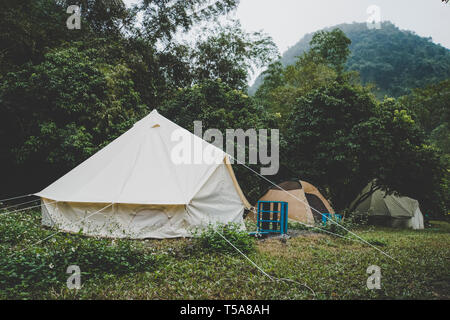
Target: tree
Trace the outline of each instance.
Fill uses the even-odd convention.
[[[373,147],[380,150],[380,157],[371,162],[371,167],[375,169],[377,180],[376,184],[382,189],[390,193],[395,193],[408,196],[418,200],[423,210],[431,216],[439,217],[446,213],[449,204],[448,199],[448,172],[439,149],[427,143],[426,135],[414,119],[412,113],[403,107],[401,103],[392,98],[388,98],[378,105],[376,116],[368,121],[367,125],[363,125],[357,133],[359,137],[361,144],[372,139],[368,133],[377,133],[374,137],[378,143]],[[369,152],[365,157],[372,160]]]
[[[360,177],[358,167],[363,164],[358,158],[359,146],[354,139],[358,138],[354,133],[354,126],[363,122],[375,113],[375,103],[368,91],[361,87],[352,87],[347,84],[343,85],[336,82],[328,86],[315,89],[298,99],[288,116],[289,125],[283,137],[286,142],[287,148],[284,152],[290,159],[283,159],[283,163],[304,179],[324,188],[338,211],[344,209],[351,199],[352,195],[356,195],[368,181],[360,181],[368,178],[369,182],[372,177]]]
[[[224,27],[214,26],[213,30],[204,29],[201,33],[206,35],[200,37],[191,53],[192,69],[192,73],[194,77],[194,82],[201,82],[208,79],[219,79],[233,87],[239,89],[247,88],[247,83],[249,76],[249,71],[259,68],[274,60],[277,56],[278,50],[271,38],[261,32],[249,33],[244,32],[237,21],[232,24]]]
[[[136,7],[136,11],[143,14],[142,28],[137,29],[138,34],[154,44],[159,41],[164,45],[169,45],[174,36],[177,32],[188,32],[196,24],[203,21],[209,21],[227,13],[235,9],[239,3],[239,0],[193,0],[189,1],[179,0],[168,1],[164,0],[143,0]]]
[[[141,107],[139,95],[133,88],[134,84],[131,78],[131,70],[124,64],[109,64],[96,49],[83,50],[75,46],[65,49],[58,49],[46,54],[43,62],[37,65],[28,64],[19,72],[10,72],[0,83],[0,99],[2,106],[2,114],[0,126],[2,166],[12,169],[3,171],[6,176],[22,174],[28,188],[38,187],[77,165],[127,129],[144,115],[145,108]],[[23,182],[19,176],[8,181]],[[7,184],[4,188],[13,189],[13,185]]]
[[[394,192],[416,198],[420,201],[424,211],[437,215],[445,211],[445,192],[441,185],[446,172],[440,161],[438,151],[425,144],[424,134],[417,126],[409,113],[405,110],[393,99],[388,99],[379,104],[366,88],[345,83],[335,83],[314,90],[298,99],[288,119],[290,125],[284,138],[288,147],[284,153],[290,158],[283,162],[301,177],[325,188],[335,207],[339,210],[346,209],[362,188],[370,181],[376,180],[376,186],[388,193]]]
[[[350,53],[349,47],[351,43],[351,41],[342,30],[337,28],[331,31],[320,31],[315,33],[310,43],[310,49],[308,53],[316,63],[323,63],[332,68],[340,75],[344,70],[346,62]]]
[[[60,45],[62,42],[70,40],[72,36],[76,36],[76,33],[67,33],[65,29],[65,22],[67,18],[66,9],[61,6],[56,1],[48,0],[24,1],[26,0],[7,0],[3,3],[0,13],[0,73],[3,74],[8,71],[12,70],[18,65],[28,62],[33,62],[37,63],[42,60],[44,54],[48,47],[54,47]]]
[[[413,118],[420,127],[425,133],[428,143],[441,151],[441,159],[447,169],[450,167],[450,79],[439,83],[430,85],[424,88],[415,89],[410,95],[402,97],[399,100],[403,108],[409,110],[412,114]],[[447,190],[447,207],[450,207],[450,196],[448,193],[450,183],[448,171],[442,175],[444,180],[441,184],[444,190]]]
[[[403,105],[413,112],[414,116],[418,123],[425,132],[429,134],[437,127],[441,124],[450,121],[450,80],[447,80],[421,88],[414,89],[410,95],[402,97],[400,101]]]
[[[319,32],[314,35],[310,43],[311,49],[299,57],[295,64],[283,68],[280,61],[270,65],[265,74],[266,76],[264,82],[258,90],[255,96],[258,102],[266,107],[266,109],[273,113],[279,113],[280,117],[279,123],[281,128],[288,126],[287,116],[291,111],[293,105],[298,98],[316,88],[324,86],[335,81],[349,81],[354,77],[354,73],[343,72],[345,62],[349,52],[350,40],[338,29],[328,32]]]
[[[101,35],[110,38],[120,38],[122,34],[123,28],[128,29],[132,28],[135,16],[133,10],[126,9],[126,6],[122,0],[105,0],[101,1],[93,0],[57,0],[58,4],[66,10],[71,5],[76,5],[80,7],[82,22],[81,28],[84,32],[78,32],[85,37],[88,35]]]
[[[413,90],[411,94],[400,98],[399,100],[404,107],[412,112],[417,124],[424,130],[430,141],[432,143],[441,149],[445,154],[450,154],[450,149],[448,139],[450,132],[450,80],[446,80],[439,83],[430,85],[424,88],[420,88]]]

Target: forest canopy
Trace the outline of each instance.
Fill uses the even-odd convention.
[[[319,186],[338,211],[344,211],[358,193],[368,182],[375,180],[378,188],[419,199],[424,211],[431,215],[444,215],[448,207],[448,172],[449,134],[448,115],[450,60],[448,50],[387,23],[375,32],[364,28],[365,24],[354,24],[321,31],[306,37],[277,63],[278,51],[271,38],[262,32],[249,33],[243,30],[238,21],[219,22],[219,18],[237,7],[239,0],[213,0],[175,1],[143,0],[129,9],[120,1],[7,0],[0,14],[0,162],[2,181],[0,191],[4,196],[36,192],[92,155],[128,129],[137,121],[154,109],[191,131],[193,120],[201,120],[207,128],[280,129],[282,171],[270,179],[277,181],[294,176]],[[254,202],[268,185],[241,166],[236,166],[237,176],[250,200]],[[265,77],[254,97],[247,95],[250,70],[267,66]],[[81,29],[69,30],[66,26],[67,6],[81,5]],[[180,39],[180,35],[192,32],[196,27],[198,36],[190,41]],[[378,36],[383,41],[372,41]]]
[[[375,181],[375,187],[390,193],[397,193],[418,199],[425,210],[431,213],[444,212],[448,202],[448,155],[444,142],[448,136],[448,81],[423,89],[416,89],[412,95],[398,99],[387,97],[380,101],[375,97],[372,87],[363,85],[356,71],[345,71],[351,41],[341,29],[317,32],[311,39],[310,49],[301,55],[294,64],[285,67],[279,62],[270,65],[265,74],[264,80],[255,95],[255,100],[268,111],[279,115],[278,120],[285,146],[282,155],[282,165],[303,178],[323,187],[337,210],[344,210],[368,182]]]
[[[329,31],[337,28],[343,31],[351,41],[349,58],[346,63],[346,70],[358,72],[363,84],[374,84],[374,92],[381,101],[385,95],[396,97],[409,94],[413,88],[418,88],[450,78],[450,50],[432,42],[431,38],[421,37],[410,31],[401,30],[390,22],[383,22],[380,29],[369,29],[365,23],[344,24],[322,30]],[[301,55],[309,49],[309,44],[314,34],[312,33],[306,35],[297,43],[286,51],[281,58],[280,61],[283,66],[293,65]],[[263,81],[261,75],[250,89],[250,93],[254,94]]]
[[[61,1],[47,0],[25,1],[8,0],[4,10],[0,11],[0,100],[2,116],[0,120],[0,162],[6,183],[2,184],[2,193],[35,192],[69,170],[116,138],[153,109],[160,108],[171,99],[176,99],[179,90],[211,81],[221,81],[232,90],[246,90],[249,70],[266,64],[275,58],[278,52],[271,39],[262,33],[246,33],[236,21],[221,25],[214,19],[236,8],[239,2],[235,0],[155,1],[143,0],[132,8],[126,8],[122,1]],[[70,30],[66,27],[67,7],[75,4],[81,6],[81,29]],[[194,43],[174,39],[177,35],[185,33],[201,23],[208,27]],[[224,108],[231,108],[229,103],[223,103]],[[232,120],[226,126],[234,127]]]

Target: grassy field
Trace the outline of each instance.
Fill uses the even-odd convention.
[[[243,257],[239,255],[215,253],[202,248],[194,241],[187,239],[134,241],[98,239],[60,233],[38,245],[32,244],[56,231],[41,228],[38,211],[0,216],[0,299],[225,299],[450,299],[450,224],[445,222],[432,222],[432,227],[422,231],[410,231],[368,227],[354,231],[400,262],[395,262],[372,248],[361,243],[320,234],[309,234],[282,241],[274,239],[256,241],[256,249],[248,256],[271,276],[295,280],[274,282],[263,275]],[[65,281],[69,276],[66,271],[68,265],[79,265],[82,273],[80,290],[68,290]],[[372,265],[380,266],[382,276],[380,290],[368,290],[366,284],[368,276],[366,269]]]

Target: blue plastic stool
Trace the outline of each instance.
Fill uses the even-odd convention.
[[[258,201],[257,209],[257,232],[250,233],[251,235],[260,234],[265,234],[278,233],[282,235],[287,234],[288,226],[288,202],[270,201]]]

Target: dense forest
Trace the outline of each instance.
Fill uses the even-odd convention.
[[[432,38],[423,38],[410,31],[401,30],[390,22],[383,22],[380,29],[368,29],[366,23],[341,24],[324,30],[329,31],[338,28],[345,32],[351,42],[350,48],[351,53],[346,64],[348,70],[358,71],[363,84],[373,83],[376,96],[382,98],[386,95],[396,97],[410,93],[411,89],[418,88],[450,78],[450,50],[432,42]],[[313,33],[306,35],[298,42],[284,53],[280,60],[283,66],[293,65],[299,56],[309,49],[309,43],[313,37]],[[260,76],[248,91],[253,95],[262,82],[264,76]]]
[[[378,34],[390,34],[389,41],[372,41],[372,31],[358,31],[363,25],[355,25],[318,32],[306,39],[305,51],[294,54],[289,67],[277,61],[278,51],[272,40],[264,33],[246,33],[237,21],[220,22],[217,18],[236,8],[238,0],[142,1],[130,9],[120,1],[100,1],[8,0],[0,13],[0,162],[2,182],[0,192],[4,196],[36,192],[99,150],[128,129],[137,121],[154,109],[191,131],[195,120],[203,121],[204,127],[221,129],[279,128],[281,133],[280,150],[282,169],[273,181],[296,176],[320,186],[337,210],[344,211],[365,184],[375,179],[377,188],[410,196],[419,200],[425,214],[441,216],[447,212],[449,198],[448,194],[449,78],[450,63],[448,51],[410,33],[401,32],[390,24],[384,24]],[[254,201],[268,185],[241,166],[235,166],[239,181],[250,200]],[[264,79],[254,97],[247,95],[249,70],[270,65]],[[81,28],[72,30],[66,28],[67,6],[81,4]],[[178,36],[199,26],[204,29],[194,41],[180,40]],[[377,99],[379,91],[367,82],[373,82],[394,98]],[[408,59],[402,56],[400,49],[408,51]],[[408,72],[398,72],[408,64]],[[409,94],[409,88],[421,87]]]

